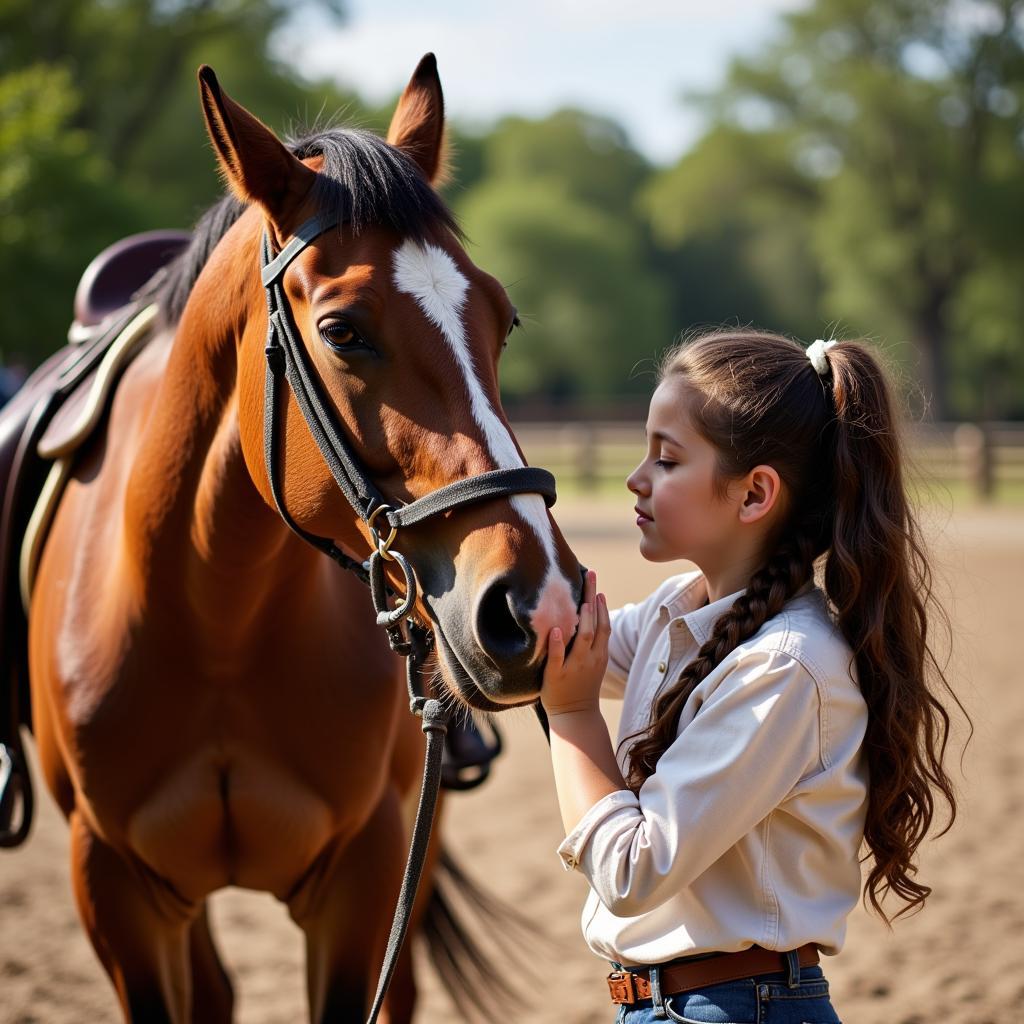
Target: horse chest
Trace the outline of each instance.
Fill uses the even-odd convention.
[[[211,648],[187,632],[164,631],[159,643],[143,629],[100,647],[86,637],[110,636],[110,630],[86,629],[69,614],[75,644],[56,643],[52,684],[60,692],[67,748],[74,751],[73,774],[79,799],[107,835],[118,838],[151,868],[193,897],[233,883],[279,893],[287,892],[327,843],[353,835],[362,827],[388,783],[403,689],[392,657],[345,658],[334,644],[269,644],[255,659]]]

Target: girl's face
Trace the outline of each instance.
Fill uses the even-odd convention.
[[[637,524],[641,532],[640,551],[646,559],[656,562],[684,559],[694,562],[707,574],[728,561],[736,546],[738,527],[735,517],[743,497],[731,494],[730,487],[723,496],[715,487],[716,449],[694,428],[689,412],[690,403],[696,400],[676,375],[662,382],[652,396],[646,428],[648,447],[646,457],[627,479],[627,487],[636,497]]]

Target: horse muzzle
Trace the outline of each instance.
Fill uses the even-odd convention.
[[[445,682],[465,701],[475,708],[494,711],[533,702],[539,695],[543,679],[547,638],[551,628],[557,625],[570,637],[575,627],[582,585],[573,586],[561,575],[537,588],[509,573],[492,578],[470,595],[455,589],[427,602],[434,624]]]

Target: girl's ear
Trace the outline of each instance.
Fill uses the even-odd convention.
[[[445,176],[444,103],[435,55],[428,53],[421,60],[399,100],[387,134],[387,142],[403,151],[417,163],[430,183],[437,187]]]
[[[315,173],[290,153],[269,128],[223,92],[212,69],[204,64],[198,71],[200,96],[208,132],[218,157],[221,170],[232,192],[243,202],[254,202],[262,206],[275,226],[281,227],[297,204],[306,196],[316,177]]]
[[[739,518],[742,523],[750,524],[761,520],[779,505],[782,485],[778,472],[772,466],[760,465],[750,471],[742,482],[744,493],[739,508]]]

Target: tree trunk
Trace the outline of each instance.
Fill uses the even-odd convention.
[[[948,396],[949,388],[947,358],[948,328],[946,308],[949,291],[948,286],[944,284],[929,289],[922,304],[918,308],[913,319],[913,340],[920,357],[919,368],[923,419],[938,422],[945,420],[949,412]]]

